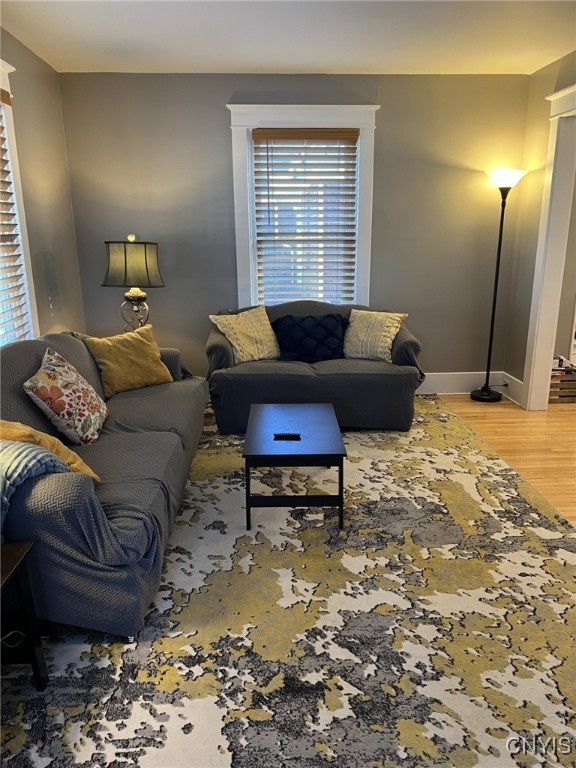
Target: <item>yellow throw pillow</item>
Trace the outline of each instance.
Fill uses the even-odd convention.
[[[382,360],[391,363],[391,351],[394,340],[407,314],[360,310],[351,309],[350,322],[345,334],[344,343],[344,354],[346,358],[358,358]]]
[[[120,392],[174,381],[168,369],[161,360],[160,350],[153,336],[151,325],[146,325],[133,331],[105,338],[88,337],[84,339],[100,370],[104,394],[108,398]]]
[[[27,443],[42,447],[54,454],[70,467],[75,472],[85,473],[96,481],[100,481],[99,476],[73,451],[65,446],[61,441],[56,438],[34,429],[22,423],[0,420],[0,437],[5,440]]]
[[[210,319],[227,338],[233,347],[234,359],[236,364],[253,360],[268,359],[274,359],[280,357],[280,348],[264,306],[259,306],[237,314],[223,315],[209,315]]]

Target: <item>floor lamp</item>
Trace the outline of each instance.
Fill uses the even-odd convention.
[[[501,196],[501,209],[498,240],[491,318],[489,339],[485,383],[480,389],[473,390],[469,396],[475,401],[491,403],[501,401],[502,393],[492,390],[489,385],[491,366],[491,361],[497,300],[497,296],[500,266],[506,200],[511,188],[517,184],[526,174],[525,170],[516,169],[495,170],[487,174],[492,183],[499,188]]]

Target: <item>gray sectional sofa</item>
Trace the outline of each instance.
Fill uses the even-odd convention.
[[[106,400],[110,411],[98,440],[88,445],[71,445],[26,394],[21,385],[40,368],[46,347],[50,347],[71,363],[102,397],[103,393],[99,368],[84,342],[73,334],[63,333],[10,344],[0,350],[1,377],[1,419],[22,423],[53,436],[72,448],[101,479],[98,484],[86,474],[71,472],[41,475],[24,480],[11,498],[3,529],[4,541],[31,541],[35,544],[28,559],[38,617],[48,620],[123,636],[134,636],[142,628],[145,616],[159,588],[164,553],[175,518],[181,504],[190,466],[202,431],[208,392],[206,379],[190,375],[181,368],[179,351],[172,349],[161,350],[161,357],[175,381],[122,392]]]
[[[235,365],[232,346],[224,334],[214,325],[207,340],[206,351],[209,365],[208,376],[211,400],[220,434],[245,433],[251,403],[329,402],[333,404],[341,429],[374,429],[406,431],[410,429],[414,413],[414,393],[426,377],[416,362],[422,345],[403,323],[392,345],[392,361],[340,358],[309,362],[293,359],[277,359],[255,360]],[[289,316],[303,317],[336,314],[348,319],[352,308],[369,309],[360,305],[337,305],[324,302],[300,300],[265,307],[273,328],[279,319]]]

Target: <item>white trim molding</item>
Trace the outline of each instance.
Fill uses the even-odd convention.
[[[416,394],[470,394],[470,392],[478,387],[485,377],[485,372],[437,372],[435,373],[426,373],[426,378],[422,385],[416,390]],[[496,387],[500,392],[500,387],[504,385],[504,378],[505,374],[501,371],[493,371],[491,374],[491,380],[490,385]]]
[[[575,187],[576,161],[576,84],[546,97],[551,103],[550,130],[537,249],[524,378],[525,385],[521,403],[527,410],[546,410],[548,405],[552,359],[554,348],[569,230]]]
[[[551,113],[550,118],[553,119],[565,116],[569,116],[576,113],[576,83],[550,95],[545,99],[551,102]]]
[[[13,66],[2,60],[0,60],[0,87],[9,93],[11,93],[9,83],[9,75],[15,71],[15,69]]]
[[[441,395],[464,394],[469,396],[470,392],[478,387],[485,377],[485,372],[440,372],[438,373],[427,373],[425,381],[416,391],[416,395],[437,394]],[[519,405],[523,389],[523,383],[504,371],[493,371],[491,375],[490,386],[501,392],[504,397]],[[491,403],[485,403],[486,408],[492,407]]]
[[[372,104],[354,105],[287,105],[237,104],[231,103],[226,105],[231,113],[231,128],[232,132],[238,297],[239,308],[256,303],[255,276],[256,270],[252,268],[255,259],[254,236],[251,212],[251,194],[250,190],[252,129],[262,127],[319,128],[334,127],[358,128],[360,132],[358,168],[358,226],[356,303],[369,305],[372,215],[373,168],[375,113],[381,106]]]

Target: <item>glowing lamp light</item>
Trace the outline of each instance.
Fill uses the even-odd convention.
[[[494,187],[511,189],[513,187],[526,175],[527,171],[522,169],[496,169],[487,173],[488,176]]]
[[[497,296],[502,244],[504,219],[507,197],[511,189],[526,175],[527,171],[519,169],[498,169],[487,173],[492,183],[499,188],[501,199],[501,208],[496,261],[489,339],[485,382],[482,387],[471,392],[470,396],[473,400],[486,403],[499,402],[502,398],[502,394],[490,387],[491,358],[494,334]]]

